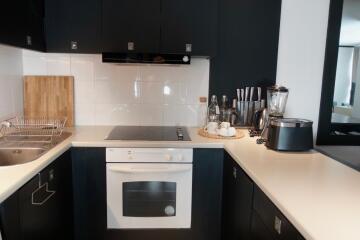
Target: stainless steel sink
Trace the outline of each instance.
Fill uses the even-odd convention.
[[[5,141],[0,139],[0,167],[5,166],[10,166],[22,164],[30,162],[36,160],[41,156],[72,135],[68,132],[64,132],[61,136],[56,138],[53,142],[49,144],[45,143],[33,142],[11,142]]]
[[[49,149],[41,148],[0,148],[0,166],[8,166],[21,164],[33,161],[35,160],[45,153]]]

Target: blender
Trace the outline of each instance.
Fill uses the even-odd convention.
[[[265,126],[261,134],[261,138],[259,140],[258,138],[258,143],[265,143],[268,138],[268,128],[271,121],[272,120],[276,119],[280,119],[284,117],[285,110],[288,97],[289,91],[286,87],[276,85],[271,87],[267,88],[267,104]]]

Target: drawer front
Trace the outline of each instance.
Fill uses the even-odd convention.
[[[255,187],[254,198],[254,209],[268,229],[275,235],[277,239],[294,239],[298,240],[303,239],[302,237],[298,232],[292,225],[285,217],[270,200],[258,187]]]
[[[264,224],[260,217],[256,212],[257,211],[253,211],[252,217],[251,230],[251,239],[254,240],[275,240],[274,235],[271,231],[269,231],[267,227]]]

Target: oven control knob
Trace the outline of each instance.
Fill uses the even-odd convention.
[[[167,216],[174,216],[175,214],[175,210],[173,206],[169,205],[165,207],[164,211]]]
[[[166,162],[167,161],[171,161],[172,160],[172,156],[170,154],[166,154],[165,157]]]
[[[177,158],[178,161],[184,161],[183,155],[178,155]]]

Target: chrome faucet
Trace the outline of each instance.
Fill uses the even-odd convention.
[[[10,121],[6,120],[0,123],[0,136],[1,138],[4,137],[5,134],[3,130],[5,129],[3,128],[9,128],[13,125],[12,124]]]
[[[1,122],[0,126],[1,124],[1,128],[6,127],[8,128],[12,126],[11,122],[6,120],[6,121]]]

